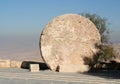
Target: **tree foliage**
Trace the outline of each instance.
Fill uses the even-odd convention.
[[[109,42],[108,33],[109,35],[109,30],[107,28],[107,19],[103,18],[96,14],[84,13],[82,13],[82,15],[92,21],[95,25],[97,29],[98,29],[101,36],[101,42],[104,43],[108,43]]]
[[[102,52],[99,57],[100,60],[102,60],[106,61],[114,57],[115,57],[115,52],[113,48],[113,46],[109,45],[105,45],[109,43],[109,31],[107,27],[107,19],[103,18],[96,14],[84,13],[80,14],[92,21],[95,25],[97,29],[98,29],[101,36],[101,40],[102,44],[100,48]]]
[[[112,45],[105,45],[101,47],[102,52],[103,51],[100,57],[100,60],[108,61],[109,60],[112,58],[114,58],[116,53],[115,53],[114,49]]]

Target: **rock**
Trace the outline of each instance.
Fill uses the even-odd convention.
[[[0,59],[0,68],[10,68],[10,60],[6,60]]]
[[[101,38],[99,32],[95,26],[91,21],[84,17],[80,15],[74,14],[64,14],[66,15],[59,16],[54,19],[50,22],[46,26],[43,31],[40,38],[40,50],[43,58],[45,62],[51,70],[56,71],[56,70],[62,72],[83,72],[88,71],[90,67],[87,66],[91,65],[94,61],[94,59],[96,55],[99,51],[99,49],[98,47],[101,43]],[[79,66],[78,68],[74,66]],[[70,68],[71,65],[73,68]],[[73,67],[77,68],[78,69],[73,69],[75,68]],[[81,68],[79,67],[82,66]]]
[[[89,65],[75,65],[69,64],[71,65],[59,65],[58,73],[59,72],[75,72],[80,73],[78,72],[82,73],[80,72],[85,72],[89,70]]]
[[[15,61],[8,59],[0,59],[0,68],[21,68],[22,62],[23,61]]]
[[[30,64],[30,72],[39,72],[40,68],[39,69],[39,64]]]
[[[23,61],[14,61],[12,60],[10,64],[10,67],[13,68],[21,68],[22,64]]]

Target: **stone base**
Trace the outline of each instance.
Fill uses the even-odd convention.
[[[30,64],[30,71],[33,72],[39,72],[40,68],[39,69],[39,64]]]
[[[0,68],[10,68],[10,60],[1,60],[0,58]]]
[[[59,68],[59,70],[57,71],[62,72],[74,72],[79,73],[80,72],[81,73],[86,72],[90,69],[88,65],[60,65]]]
[[[10,66],[12,68],[21,68],[22,62],[23,61],[11,61]]]

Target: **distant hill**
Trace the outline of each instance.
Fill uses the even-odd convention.
[[[118,54],[117,58],[120,59],[120,43],[114,43],[113,46],[116,51]]]

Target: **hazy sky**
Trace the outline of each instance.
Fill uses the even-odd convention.
[[[17,45],[24,45],[25,47],[26,43],[28,47],[29,45],[38,46],[38,44],[40,33],[43,28],[50,20],[59,15],[69,13],[82,13],[84,12],[95,13],[99,15],[108,19],[108,23],[110,23],[111,24],[107,27],[110,29],[111,33],[111,37],[113,41],[120,41],[120,37],[119,39],[120,33],[120,24],[119,26],[120,20],[120,0],[0,0],[0,46],[3,46],[1,48],[5,47],[4,45],[8,45],[7,47],[9,47]],[[28,41],[33,41],[31,42]]]

